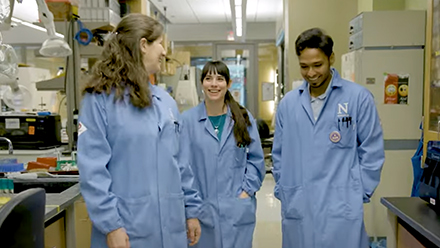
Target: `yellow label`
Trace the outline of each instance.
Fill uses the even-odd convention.
[[[11,198],[9,197],[0,197],[0,205],[3,205],[7,203]]]
[[[26,121],[29,122],[36,122],[36,119],[31,118],[27,118]]]

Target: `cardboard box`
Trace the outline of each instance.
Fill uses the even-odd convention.
[[[45,228],[44,239],[44,247],[47,248],[57,247],[58,248],[65,248],[66,240],[65,238],[66,236],[65,232],[64,217],[60,218],[60,219],[53,223],[49,226]]]
[[[92,223],[88,215],[85,202],[84,201],[82,197],[81,199],[75,202],[75,226],[76,242],[76,246],[77,248],[81,248],[90,247],[91,245],[91,239]]]
[[[73,14],[78,15],[78,5],[73,5],[72,2],[68,1],[54,0],[46,0],[46,1],[49,11],[51,11],[54,17],[54,21],[62,21],[69,20],[71,19]]]

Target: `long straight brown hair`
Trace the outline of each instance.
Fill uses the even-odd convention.
[[[247,110],[236,101],[228,90],[225,96],[225,102],[230,109],[232,114],[232,118],[234,121],[234,125],[233,130],[235,139],[238,147],[246,146],[251,143],[251,138],[247,128],[252,125],[251,124]],[[230,75],[229,68],[223,62],[219,61],[211,61],[206,63],[202,70],[201,81],[203,84],[203,81],[208,74],[218,74],[224,77],[228,85],[230,80]]]
[[[140,45],[140,40],[144,37],[149,45],[162,36],[163,31],[163,27],[159,22],[152,18],[142,14],[129,14],[123,18],[105,43],[104,49],[100,60],[94,65],[91,77],[84,88],[83,93],[105,93],[109,94],[115,89],[115,100],[123,99],[125,90],[129,89],[130,102],[135,106],[139,108],[144,108],[151,105],[151,95],[148,82],[149,74],[144,67]]]

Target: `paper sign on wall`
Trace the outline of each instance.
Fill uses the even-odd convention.
[[[385,75],[384,90],[384,104],[395,104],[406,105],[408,104],[409,86],[409,75],[402,75],[386,73]]]
[[[262,101],[269,101],[274,100],[275,96],[274,83],[272,82],[263,82],[262,85]]]

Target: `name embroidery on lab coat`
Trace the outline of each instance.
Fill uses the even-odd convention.
[[[348,103],[342,103],[344,104],[338,103],[338,117],[345,117],[349,116],[348,111]]]
[[[341,120],[342,122],[342,123],[347,122],[347,127],[348,125],[349,121],[351,126],[351,118],[348,113],[349,108],[348,103],[348,102],[345,103],[338,103],[338,110],[337,114],[338,122],[338,127],[340,130],[341,126]],[[336,131],[332,131],[329,137],[330,139],[333,143],[337,143],[341,140],[341,136],[340,132]]]

